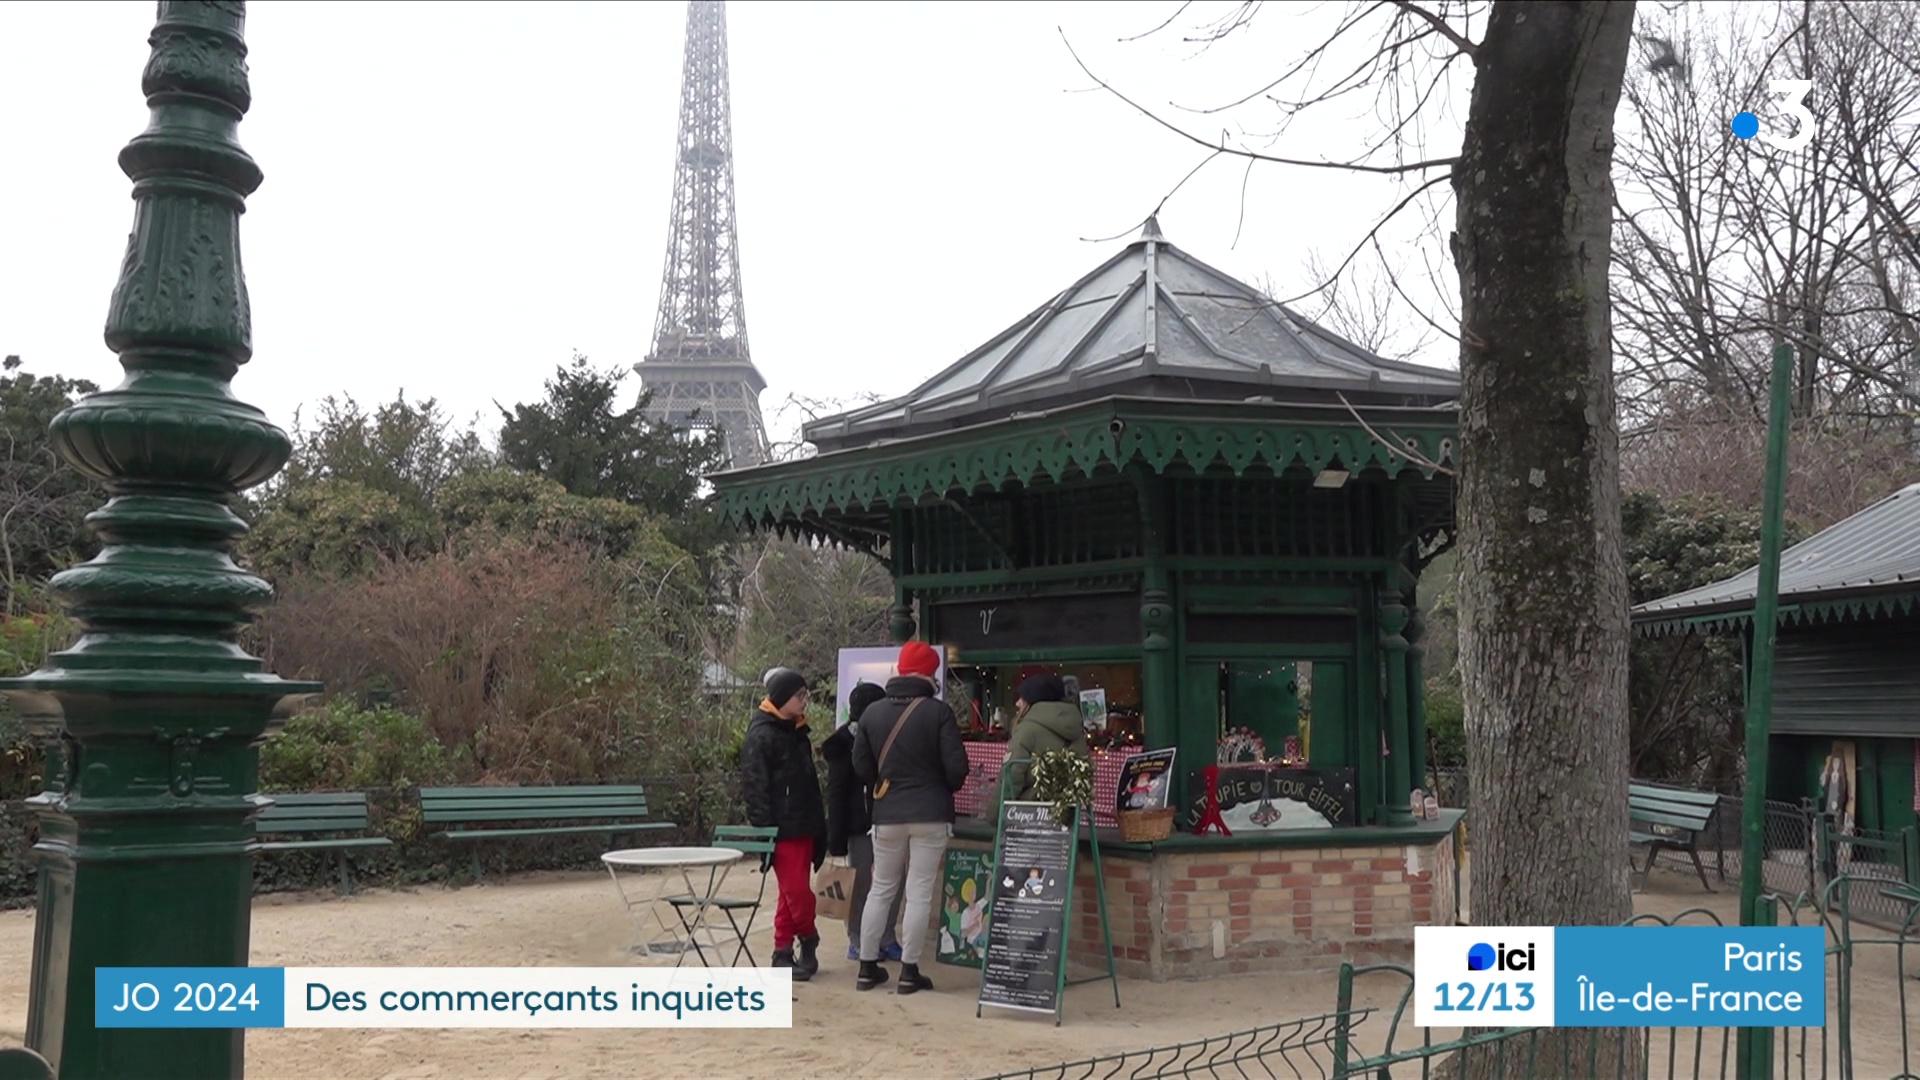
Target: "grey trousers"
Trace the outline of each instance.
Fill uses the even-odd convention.
[[[861,944],[861,929],[864,918],[864,909],[873,879],[874,854],[871,836],[849,837],[848,844],[849,861],[856,871],[846,924],[849,945],[857,951]],[[896,929],[903,899],[897,895],[886,922],[886,928],[879,948],[899,947]]]
[[[873,832],[875,856],[873,884],[863,913],[860,952],[862,961],[878,961],[887,914],[904,887],[905,892],[902,935],[902,958],[905,963],[919,964],[928,935],[943,858],[953,828],[949,822],[875,825]]]

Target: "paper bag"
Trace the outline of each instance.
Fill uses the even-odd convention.
[[[850,866],[837,867],[829,864],[821,867],[814,876],[813,889],[816,900],[816,917],[843,921],[847,919],[850,909],[856,871]]]

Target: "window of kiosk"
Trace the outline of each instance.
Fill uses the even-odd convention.
[[[1237,761],[1285,761],[1291,765],[1306,765],[1311,757],[1313,734],[1313,661],[1287,661],[1283,659],[1257,659],[1253,661],[1224,661],[1199,665],[1187,675],[1200,683],[1200,694],[1209,694],[1213,704],[1213,740]]]
[[[956,667],[950,671],[950,700],[966,703],[955,710],[967,739],[1004,741],[1011,737],[1020,684],[1034,674],[1049,673],[1060,676],[1067,687],[1067,702],[1079,706],[1090,743],[1095,749],[1114,749],[1143,744],[1144,730],[1141,709],[1141,679],[1139,663],[1033,662]]]

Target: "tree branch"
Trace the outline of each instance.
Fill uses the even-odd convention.
[[[1219,143],[1211,142],[1164,119],[1132,99],[1092,72],[1073,48],[1062,29],[1056,28],[1076,64],[1087,77],[1128,106],[1158,125],[1188,141],[1219,153],[1230,154],[1255,160],[1300,167],[1339,170],[1381,175],[1401,175],[1451,166],[1459,160],[1456,156],[1395,165],[1375,165],[1358,162],[1342,162],[1284,158],[1230,145],[1223,138]]]
[[[1404,12],[1415,16],[1425,21],[1435,30],[1454,44],[1461,53],[1465,55],[1477,65],[1478,61],[1478,46],[1450,26],[1441,16],[1407,0],[1389,0],[1395,7]]]

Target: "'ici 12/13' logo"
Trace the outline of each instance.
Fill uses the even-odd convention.
[[[1470,972],[1491,971],[1530,971],[1535,969],[1534,945],[1530,943],[1523,948],[1509,948],[1503,943],[1496,944],[1476,943],[1469,948],[1467,956],[1467,967]]]

